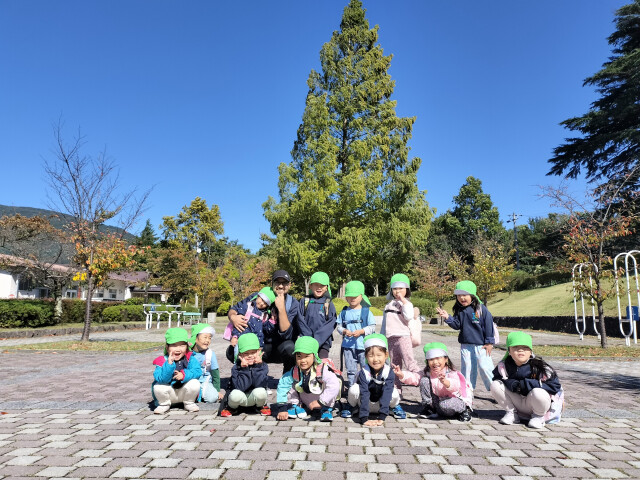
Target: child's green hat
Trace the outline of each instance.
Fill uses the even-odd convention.
[[[188,346],[189,337],[189,333],[183,328],[169,328],[165,333],[165,338],[166,342],[165,349],[165,355],[168,353],[167,346],[173,344],[181,342],[187,343],[187,350],[189,350],[189,344]]]
[[[326,273],[322,272],[316,272],[310,277],[309,285],[316,283],[329,287],[327,289],[328,297],[331,298],[330,282],[329,277]],[[308,294],[312,294],[311,290],[309,290]],[[327,296],[327,294],[324,295]]]
[[[388,350],[388,342],[386,337],[381,334],[375,333],[364,337],[364,345],[365,349],[375,346],[379,346]]]
[[[425,355],[425,359],[427,360],[439,357],[448,357],[448,353],[446,345],[442,343],[438,342],[432,342],[425,345],[423,349]]]
[[[276,296],[274,292],[271,287],[264,287],[251,299],[254,300],[259,296],[269,306],[275,301]]]
[[[482,303],[480,299],[478,298],[477,293],[477,288],[474,282],[467,280],[461,281],[456,284],[454,291],[454,295],[470,295],[476,298],[478,302]]]
[[[209,333],[213,336],[215,334],[215,330],[212,327],[205,323],[203,323],[194,325],[191,329],[191,334],[190,343],[195,346],[196,339],[199,334],[205,334]]]
[[[411,296],[410,283],[408,276],[404,274],[396,274],[392,276],[390,283],[389,291],[386,297],[387,300],[391,300],[394,298],[392,291],[393,288],[407,288],[406,295],[407,299]]]
[[[362,294],[362,301],[364,301],[367,306],[372,306],[368,298],[365,294],[365,288],[363,283],[359,281],[351,281],[346,284],[345,289],[345,297],[356,297]]]
[[[238,344],[237,342],[238,349],[238,353],[243,353],[250,350],[257,350],[261,348],[259,340],[256,334],[250,332],[248,333],[244,333],[238,337]]]
[[[294,353],[314,354],[316,362],[321,362],[318,355],[319,347],[319,342],[314,338],[310,336],[301,336],[296,340],[295,344]]]
[[[525,346],[532,350],[532,357],[533,355],[532,342],[532,338],[529,334],[519,331],[513,331],[507,336],[506,343],[507,352],[503,358],[504,361],[509,355],[509,348],[515,346]]]

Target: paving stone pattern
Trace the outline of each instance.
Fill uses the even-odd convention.
[[[175,409],[160,417],[150,410],[151,361],[160,354],[159,350],[136,353],[99,353],[3,351],[0,400],[0,479],[41,478],[254,479],[286,480],[291,479],[353,480],[386,479],[531,479],[554,478],[640,479],[640,361],[553,360],[567,394],[564,421],[536,432],[523,425],[503,426],[496,422],[502,414],[481,385],[476,389],[475,416],[470,424],[446,419],[426,420],[414,417],[420,409],[418,388],[404,387],[404,404],[410,415],[405,421],[389,418],[383,428],[366,428],[352,420],[336,418],[331,425],[314,419],[279,422],[272,418],[243,414],[222,420],[214,406],[205,406],[198,414]],[[94,335],[94,339],[163,341],[163,330],[144,332],[108,332]],[[423,332],[423,342],[438,340],[447,344],[454,363],[459,364],[459,348],[455,336],[438,336],[433,332]],[[231,369],[223,354],[227,344],[216,337],[215,346],[224,379]],[[281,372],[281,367],[271,366],[273,389]],[[548,338],[534,334],[534,343],[549,343]],[[493,356],[497,362],[505,352],[495,349]],[[422,359],[421,349],[415,349],[416,358]],[[22,344],[40,339],[20,339]],[[331,350],[335,361],[339,349]],[[572,337],[562,336],[562,344]],[[15,340],[0,341],[1,346]]]

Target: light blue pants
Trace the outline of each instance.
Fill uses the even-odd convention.
[[[347,372],[347,377],[349,386],[354,385],[356,376],[358,372],[358,365],[362,366],[366,365],[366,360],[364,350],[359,350],[348,348],[343,349],[343,353],[345,365]]]
[[[210,380],[210,377],[207,377],[207,381],[201,384],[201,401],[209,403],[213,403],[218,402],[218,392]]]
[[[482,345],[468,344],[461,344],[461,372],[475,390],[476,386],[478,369],[480,372],[481,378],[487,391],[490,391],[493,374],[494,365],[492,359],[486,352]]]

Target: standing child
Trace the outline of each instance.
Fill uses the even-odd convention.
[[[200,383],[198,379],[201,375],[201,367],[198,361],[189,350],[188,342],[189,338],[188,332],[182,328],[171,328],[166,331],[165,336],[166,341],[164,355],[157,358],[152,362],[155,366],[154,375],[154,381],[152,385],[152,395],[156,405],[154,413],[163,414],[169,411],[172,404],[183,403],[184,409],[190,412],[196,412],[200,409],[195,403],[200,392]]]
[[[201,385],[199,400],[209,403],[216,402],[222,397],[220,385],[220,377],[219,368],[216,355],[211,347],[213,334],[215,333],[214,329],[210,326],[206,324],[198,324],[193,326],[191,330],[192,334],[190,341],[193,354],[199,362],[201,366],[201,376],[198,378]]]
[[[506,342],[508,352],[493,372],[494,380],[491,385],[491,393],[496,401],[506,412],[499,423],[508,425],[520,422],[520,417],[529,418],[528,426],[537,429],[543,428],[546,423],[556,423],[560,421],[563,406],[564,394],[556,373],[542,358],[536,358],[532,351],[532,337],[524,332],[511,332],[508,336]]]
[[[461,345],[461,370],[465,378],[469,380],[475,391],[476,385],[478,368],[486,389],[490,392],[492,377],[492,371],[494,367],[491,355],[494,342],[494,325],[492,315],[479,299],[476,294],[477,290],[476,285],[470,281],[462,281],[457,283],[454,292],[457,299],[453,308],[454,316],[449,316],[447,312],[440,308],[436,308],[438,314],[442,316],[447,324],[455,330],[460,330],[458,340]]]
[[[390,360],[392,365],[401,369],[404,364],[405,369],[417,375],[421,370],[413,355],[413,348],[409,323],[414,317],[414,308],[409,298],[411,294],[409,279],[405,274],[396,274],[391,278],[390,289],[386,298],[391,301],[386,305],[382,322],[381,333],[387,337],[389,345]],[[402,394],[402,381],[396,374],[396,388]]]
[[[388,362],[388,345],[386,337],[380,334],[373,334],[366,337],[364,343],[366,359],[367,364],[363,365],[358,375],[356,384],[351,386],[348,391],[348,404],[352,407],[359,407],[359,414],[360,422],[366,426],[382,426],[390,410],[396,419],[406,419],[406,414],[400,405],[400,394],[394,385],[395,375]],[[378,420],[369,419],[369,413],[378,413]]]
[[[455,369],[449,357],[446,345],[438,342],[434,342],[425,345],[424,349],[426,364],[425,369],[418,374],[408,371],[403,371],[398,367],[394,365],[394,372],[401,381],[409,385],[419,385],[422,399],[423,410],[419,415],[424,418],[433,418],[439,415],[448,418],[454,417],[463,422],[471,422],[471,408],[473,397],[473,390],[461,373]]]
[[[290,417],[305,418],[307,415],[305,406],[310,410],[320,410],[320,421],[329,422],[333,420],[332,411],[335,403],[341,396],[342,382],[329,360],[324,361],[318,356],[319,342],[312,337],[302,336],[297,339],[295,346],[296,366],[279,380],[277,391],[277,401],[279,406],[292,405],[288,410],[280,411],[277,415],[277,420],[286,420]]]
[[[359,281],[351,281],[346,284],[345,291],[346,300],[349,305],[342,310],[337,327],[338,334],[342,335],[341,358],[344,358],[347,371],[347,388],[355,384],[355,378],[358,371],[358,366],[362,367],[366,365],[363,337],[375,333],[375,319],[369,308],[370,304],[368,297],[364,293],[364,284]],[[343,409],[341,414],[343,418],[351,418],[351,412],[347,404]]]
[[[222,409],[220,416],[225,417],[232,416],[238,407],[248,407],[255,406],[262,415],[270,415],[271,411],[267,404],[268,365],[262,361],[262,352],[258,338],[256,334],[250,332],[241,334],[238,340],[238,357],[231,371],[230,390],[227,400],[227,408]]]
[[[325,359],[329,357],[329,352],[332,346],[333,334],[336,324],[337,316],[335,307],[331,300],[331,293],[328,274],[321,272],[317,272],[311,275],[309,293],[299,302],[300,312],[298,326],[300,335],[313,337],[317,340],[320,346],[318,354],[321,359]]]

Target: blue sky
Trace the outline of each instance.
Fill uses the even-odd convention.
[[[268,195],[277,196],[277,165],[288,161],[303,111],[309,70],[319,68],[319,50],[338,27],[346,0],[247,2],[147,0],[56,1],[8,0],[0,2],[0,158],[3,182],[0,204],[48,208],[43,159],[52,159],[52,124],[63,118],[68,139],[81,127],[87,142],[84,152],[93,156],[104,149],[118,166],[123,190],[154,187],[140,229],[148,217],[158,232],[163,215],[175,215],[197,196],[219,205],[227,236],[255,251],[260,247],[259,234],[270,230],[261,206]],[[422,159],[417,186],[427,192],[427,201],[441,213],[452,207],[452,199],[469,175],[479,178],[505,221],[512,212],[523,215],[518,224],[551,211],[547,200],[539,199],[540,185],[558,185],[559,179],[545,176],[552,151],[569,133],[558,125],[562,120],[585,113],[596,96],[592,89],[582,87],[583,79],[596,72],[611,53],[606,37],[614,31],[614,10],[629,2],[618,0],[542,0],[521,3],[512,0],[404,1],[364,0],[370,25],[379,25],[379,42],[386,54],[393,54],[390,72],[396,83],[397,114],[416,117],[410,153]],[[572,181],[571,188],[582,192],[585,182]]]

